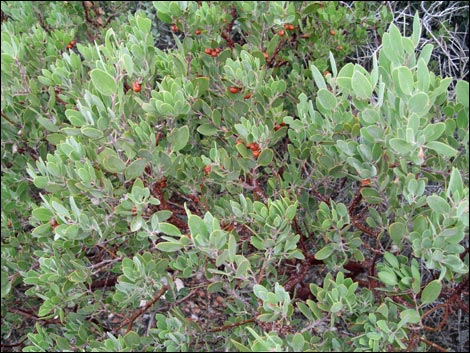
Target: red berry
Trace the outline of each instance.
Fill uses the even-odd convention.
[[[281,37],[285,35],[285,31],[282,29],[281,29],[278,31],[278,35],[281,36]]]
[[[260,151],[258,150],[253,150],[252,153],[253,157],[258,158],[259,154],[260,156]]]
[[[209,54],[213,57],[217,57],[218,54],[216,50],[212,49],[211,54]]]
[[[211,171],[211,167],[210,165],[206,165],[204,168],[204,172],[207,176]]]
[[[239,87],[232,86],[230,87],[229,88],[230,93],[235,94],[239,93],[240,89]]]
[[[132,85],[133,91],[138,93],[139,91],[140,93],[142,86],[140,85],[142,84],[136,81],[134,81]]]
[[[263,52],[264,58],[267,59],[269,58],[269,54],[267,52]]]
[[[201,34],[201,30],[197,29],[195,32],[196,35],[200,35]]]
[[[171,27],[171,31],[175,33],[179,32],[178,26],[176,24],[172,24]]]
[[[334,36],[336,33],[334,30],[330,30],[330,35]]]
[[[244,99],[248,99],[251,98],[252,94],[251,93],[247,93],[244,97]]]
[[[253,142],[254,143],[250,143],[247,147],[253,151],[258,151],[259,149],[259,145],[257,143]]]
[[[210,48],[205,48],[205,50],[204,50],[206,54],[211,55],[212,51],[212,49]]]

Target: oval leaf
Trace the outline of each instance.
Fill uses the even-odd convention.
[[[176,152],[180,150],[185,147],[189,140],[189,129],[186,125],[179,128],[175,129],[171,135],[170,134],[169,139],[172,144],[172,150]]]
[[[442,289],[442,285],[440,281],[438,280],[434,280],[430,282],[429,282],[423,290],[421,296],[421,300],[422,304],[428,304],[433,302],[438,298],[440,294]]]
[[[441,214],[445,214],[449,212],[450,210],[450,206],[445,199],[437,195],[429,195],[426,200],[431,209],[435,212]]]
[[[161,242],[156,245],[156,248],[164,252],[175,252],[183,248],[183,245],[179,243],[173,242]]]
[[[260,154],[257,160],[258,164],[262,166],[266,166],[270,164],[272,162],[274,154],[272,150],[270,149],[264,149]]]
[[[147,164],[147,161],[144,159],[139,159],[134,161],[127,167],[125,171],[125,175],[126,179],[134,179],[141,176],[142,175]]]
[[[315,254],[315,258],[318,260],[323,260],[327,258],[333,253],[334,249],[332,244],[328,244],[320,250]]]
[[[164,233],[171,236],[181,236],[181,231],[174,225],[170,223],[162,222],[158,224],[158,227],[160,232]]]
[[[352,83],[351,81],[353,91],[355,92],[358,97],[364,99],[368,99],[371,97],[372,93],[372,86],[370,82],[363,73],[360,72],[356,70],[353,75],[352,78]]]
[[[100,69],[95,69],[91,71],[91,76],[92,82],[95,88],[102,94],[106,96],[110,96],[116,93],[117,89],[117,85],[113,77],[108,73]]]
[[[427,142],[426,147],[435,151],[440,155],[446,157],[455,157],[457,154],[457,150],[450,146],[441,142],[436,141],[432,141],[428,143]]]

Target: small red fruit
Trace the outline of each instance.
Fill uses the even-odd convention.
[[[132,85],[132,87],[133,91],[137,93],[141,91],[142,86],[140,82],[134,81]]]
[[[285,35],[285,31],[282,29],[281,29],[278,31],[278,35],[281,36],[281,37]]]
[[[178,27],[176,24],[172,24],[170,28],[171,28],[171,31],[175,33],[179,32],[179,28]]]
[[[217,57],[218,54],[216,50],[212,49],[211,52],[210,56],[211,55],[213,57]]]
[[[253,150],[252,153],[253,157],[258,158],[259,154],[260,156],[260,151],[258,150]]]
[[[253,151],[258,151],[259,149],[259,145],[257,143],[253,142],[254,143],[250,143],[247,147]]]
[[[212,51],[212,49],[210,48],[205,48],[205,50],[204,50],[206,54],[211,55]]]
[[[223,49],[219,47],[218,46],[215,50],[218,55],[222,50]]]
[[[330,35],[334,36],[336,33],[334,30],[330,30]]]
[[[207,176],[211,171],[211,167],[210,165],[206,165],[204,168],[204,172]]]
[[[232,86],[230,87],[229,88],[230,93],[235,94],[239,93],[240,89],[239,87]]]
[[[197,29],[195,32],[196,35],[200,35],[201,34],[201,30]]]
[[[267,52],[263,52],[264,58],[267,59],[269,58],[269,54]]]
[[[296,29],[295,28],[295,26],[291,24],[289,24],[289,28],[287,29],[292,30]]]
[[[244,99],[248,99],[251,98],[252,94],[251,93],[247,93],[244,97]]]
[[[324,74],[325,77],[331,73],[327,70],[325,70],[323,74]]]

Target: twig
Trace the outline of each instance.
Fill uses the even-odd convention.
[[[430,341],[423,337],[419,337],[419,340],[438,350],[439,351],[444,352],[448,352],[448,350]]]
[[[147,304],[143,307],[136,311],[130,319],[128,324],[126,333],[129,333],[132,329],[133,324],[135,320],[149,309],[155,302],[159,300],[164,293],[168,290],[168,286],[164,285],[157,293],[151,301],[147,302]],[[121,329],[127,323],[123,323],[116,331]]]
[[[249,318],[251,319],[243,320],[243,321],[230,324],[220,327],[209,330],[209,332],[218,332],[223,331],[236,327],[255,321],[255,318]]]

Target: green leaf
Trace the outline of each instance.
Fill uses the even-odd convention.
[[[315,65],[312,64],[310,68],[311,68],[312,73],[314,80],[316,84],[319,89],[326,89],[327,87],[323,76]]]
[[[53,214],[50,210],[43,207],[41,207],[33,210],[32,213],[33,217],[37,218],[38,220],[43,222],[48,221],[52,218],[53,218]]]
[[[116,155],[110,154],[106,154],[108,155],[105,155],[103,160],[102,163],[103,167],[109,172],[114,173],[120,173],[124,171],[126,167],[125,163]]]
[[[405,325],[403,324],[408,323],[415,324],[420,322],[421,318],[418,312],[414,309],[406,309],[400,313],[400,317],[402,320],[402,325]]]
[[[237,243],[235,237],[232,233],[229,234],[228,249],[228,261],[232,263],[234,261],[237,250]]]
[[[399,268],[399,264],[398,260],[395,255],[394,255],[389,252],[385,252],[384,255],[385,260],[394,268],[398,269]]]
[[[159,231],[165,234],[172,236],[181,236],[181,232],[179,228],[178,228],[174,225],[170,223],[162,222],[160,222],[158,226]]]
[[[200,125],[197,129],[197,131],[201,134],[205,136],[211,136],[217,134],[218,130],[214,125],[207,123]]]
[[[55,201],[52,201],[52,206],[57,213],[61,218],[70,218],[70,215],[68,210],[61,204]]]
[[[428,304],[434,302],[440,295],[442,289],[442,285],[440,281],[438,280],[432,280],[434,281],[429,282],[423,290],[421,294],[421,300],[422,304]]]
[[[384,270],[385,271],[380,271],[378,274],[380,281],[387,285],[394,286],[398,284],[397,278],[396,274],[392,271],[388,271]]]
[[[143,159],[137,159],[128,165],[125,171],[125,175],[126,179],[134,179],[140,177],[143,173],[147,164],[147,160]]]
[[[8,274],[4,271],[2,269],[1,274],[1,298],[3,298],[7,296],[11,289],[11,284],[8,279]]]
[[[127,347],[131,347],[139,345],[141,342],[141,338],[136,332],[132,331],[130,331],[125,335],[123,339],[126,344]]]
[[[391,238],[396,245],[397,245],[401,244],[402,240],[408,233],[406,226],[406,225],[400,222],[392,223],[389,227],[389,233]]]
[[[196,236],[196,235],[200,234],[206,237],[209,235],[208,232],[207,228],[204,222],[199,216],[193,215],[189,215],[188,219],[188,223],[192,237]]]
[[[186,146],[189,140],[189,129],[187,125],[175,129],[168,137],[169,140],[172,145],[172,149],[175,153],[176,152],[180,150]]]
[[[458,194],[461,198],[463,195],[463,190],[464,186],[462,177],[459,170],[457,168],[453,167],[449,181],[449,184],[446,193],[449,198],[451,194],[454,195]]]
[[[183,248],[183,245],[179,243],[175,242],[161,242],[156,245],[156,247],[157,249],[164,252],[175,252]]]
[[[332,313],[336,313],[343,309],[343,304],[340,302],[336,302],[332,304],[329,311]]]
[[[198,95],[200,96],[206,92],[208,90],[209,86],[209,78],[207,77],[199,77],[194,79],[193,80],[192,82],[195,87],[196,87],[198,91]]]
[[[397,152],[401,154],[405,155],[411,152],[413,148],[413,146],[401,138],[391,138],[389,142],[391,147]]]
[[[411,71],[408,67],[402,66],[401,66],[396,69],[397,75],[396,77],[394,74],[395,84],[399,86],[402,92],[406,95],[411,95],[413,91],[414,87],[414,84],[413,75]]]
[[[413,21],[413,29],[411,37],[411,41],[412,40],[415,47],[417,47],[419,43],[419,41],[421,37],[421,24],[419,18],[419,14],[417,10],[416,12]]]
[[[352,83],[351,81],[353,91],[355,92],[357,96],[363,99],[370,99],[371,97],[373,88],[370,82],[366,77],[364,74],[357,70],[355,70],[353,75],[352,78]]]
[[[361,190],[361,194],[364,198],[367,203],[371,204],[381,204],[383,200],[382,196],[380,195],[379,191],[373,188],[367,187],[368,188],[364,188]]]
[[[441,142],[435,141],[431,141],[427,143],[426,143],[425,147],[431,149],[435,151],[440,155],[446,157],[454,157],[457,155],[458,151],[452,147],[448,145]]]
[[[139,230],[142,226],[144,222],[142,216],[138,215],[139,216],[134,217],[131,222],[130,226],[130,230],[133,232],[135,232]]]
[[[337,104],[337,100],[335,96],[331,92],[326,89],[319,89],[318,94],[317,92],[319,102],[325,109],[330,110],[334,110]]]
[[[95,88],[102,94],[106,96],[110,96],[116,93],[117,89],[117,85],[113,77],[108,73],[100,69],[93,69],[90,74],[91,76],[92,82]]]
[[[408,104],[410,111],[410,112],[415,113],[419,115],[423,115],[427,113],[430,108],[429,102],[429,98],[427,94],[423,92],[418,92],[410,98]]]
[[[371,125],[375,124],[380,120],[380,116],[378,112],[376,110],[370,109],[365,109],[360,115],[361,122],[366,123],[363,125]]]
[[[138,27],[142,32],[146,33],[150,32],[151,26],[151,20],[145,17],[142,17],[140,16],[136,18],[136,22]]]
[[[444,131],[445,131],[446,127],[445,123],[439,122],[441,123],[429,124],[423,129],[422,134],[425,138],[425,142],[428,142],[436,140],[441,136]]]
[[[256,283],[253,287],[253,291],[256,296],[257,297],[262,300],[265,301],[267,298],[269,292],[264,286],[257,284]]]
[[[84,127],[82,127],[81,130],[82,134],[93,139],[98,139],[103,137],[103,133],[102,131],[92,127],[86,126]]]
[[[437,213],[442,215],[447,214],[450,210],[450,206],[445,199],[437,195],[431,195],[426,198],[427,203],[432,210]]]
[[[257,162],[260,166],[267,166],[271,163],[273,159],[274,153],[271,149],[268,148],[263,150],[258,157]]]
[[[455,88],[456,92],[456,98],[457,102],[461,104],[468,109],[469,105],[469,82],[464,81],[460,79],[457,83]]]
[[[298,332],[292,337],[290,344],[293,349],[294,352],[299,352],[303,351],[304,343],[305,345],[305,340],[302,334]]]
[[[332,243],[328,244],[320,250],[315,254],[315,258],[318,260],[323,260],[327,258],[334,252],[334,248],[332,244],[330,244]]]

